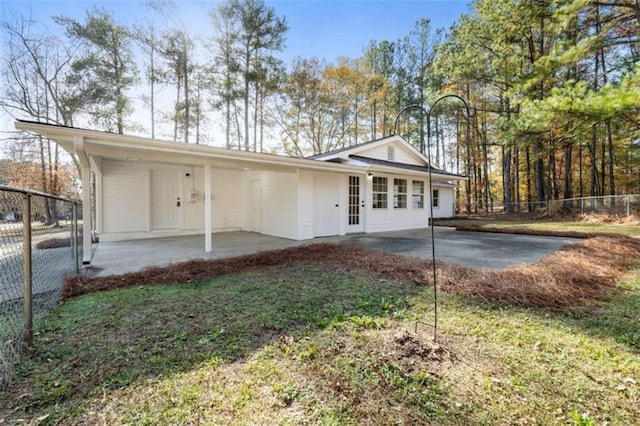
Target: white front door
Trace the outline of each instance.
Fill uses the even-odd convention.
[[[356,233],[364,231],[363,215],[364,205],[362,178],[359,176],[350,176],[347,177],[348,181],[348,206],[347,229],[347,233]]]
[[[253,232],[261,232],[261,205],[262,201],[261,184],[261,180],[252,180],[250,183],[250,209],[249,226],[249,230]]]
[[[181,178],[181,174],[178,170],[162,169],[152,169],[150,172],[150,208],[151,230],[158,230],[179,229],[183,202],[180,189]]]
[[[339,180],[340,176],[326,173],[316,173],[314,176],[314,236],[317,237],[339,235]]]

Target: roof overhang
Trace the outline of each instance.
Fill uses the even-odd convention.
[[[377,173],[403,175],[429,177],[429,171],[408,170],[403,168],[389,166],[373,165],[369,165],[369,173]],[[431,176],[435,183],[436,179],[440,180],[449,181],[464,181],[469,180],[469,177],[465,176],[452,175],[448,174],[441,174],[436,172],[432,172]]]
[[[377,171],[385,173],[390,173],[407,175],[426,176],[430,175],[433,179],[453,181],[469,180],[469,177],[445,171],[440,169],[432,168],[410,164],[400,163],[354,155],[349,155],[349,164],[354,164],[368,166],[371,173]]]
[[[362,173],[368,171],[364,167],[331,162],[313,160],[270,154],[230,150],[230,149],[162,140],[83,129],[19,120],[15,124],[16,129],[42,135],[56,142],[71,154],[135,161],[148,161],[195,165],[210,165],[222,167],[245,169],[302,169],[348,173]]]

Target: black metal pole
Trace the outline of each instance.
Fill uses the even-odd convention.
[[[437,340],[438,314],[437,281],[437,274],[435,250],[435,237],[433,211],[433,193],[432,176],[431,153],[431,145],[430,141],[431,135],[431,123],[430,114],[429,111],[426,115],[427,123],[427,141],[426,146],[427,158],[429,165],[428,171],[429,181],[430,217],[430,221],[432,257],[433,297],[434,295],[434,332],[433,339],[435,343]]]
[[[402,109],[397,116],[394,125],[394,135],[397,135],[397,129],[400,116],[406,111],[410,109],[418,109],[426,116],[427,124],[427,142],[425,147],[424,138],[424,133],[422,133],[421,143],[424,153],[426,148],[428,167],[430,214],[429,221],[431,233],[432,265],[433,288],[434,302],[434,330],[433,341],[437,342],[438,316],[438,303],[437,280],[437,271],[435,253],[435,235],[433,215],[433,194],[432,175],[431,152],[431,113],[436,105],[441,101],[448,98],[455,98],[461,101],[465,108],[468,118],[473,116],[465,99],[457,95],[448,94],[440,97],[434,101],[429,110],[425,109],[422,105],[410,105]]]

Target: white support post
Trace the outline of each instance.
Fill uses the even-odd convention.
[[[92,240],[91,231],[91,171],[88,162],[84,163],[81,169],[82,193],[82,210],[83,218],[82,216],[83,226],[83,257],[82,261],[83,265],[89,265],[91,262]]]
[[[205,224],[204,228],[205,230],[205,252],[212,252],[212,183],[211,164],[204,164],[204,204],[205,212],[204,216]]]
[[[92,237],[91,232],[92,228],[91,203],[91,166],[90,161],[84,150],[84,138],[81,136],[74,136],[74,153],[76,154],[81,167],[82,200],[83,244],[83,256],[82,261],[83,265],[90,265],[92,249]]]

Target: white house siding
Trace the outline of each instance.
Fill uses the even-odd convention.
[[[299,239],[298,226],[298,178],[296,172],[290,173],[267,171],[243,172],[243,196],[247,207],[243,216],[243,229],[249,229],[249,219],[248,214],[250,191],[250,182],[256,180],[261,181],[261,204],[260,208],[261,224],[261,233],[291,239]]]
[[[204,172],[202,167],[188,167],[133,161],[104,160],[102,166],[103,173],[102,182],[103,205],[102,210],[102,231],[99,238],[103,241],[112,241],[163,236],[197,234],[204,232],[204,185],[203,178]],[[241,228],[242,195],[242,178],[240,170],[212,169],[212,227],[214,232],[238,230]],[[177,229],[158,231],[151,230],[150,217],[150,170],[174,170],[181,179],[181,221]]]
[[[212,216],[211,220],[213,232],[219,232],[237,230],[241,229],[242,193],[242,176],[240,170],[220,169],[213,167],[212,172]],[[183,180],[184,184],[183,192],[184,196],[184,230],[203,232],[204,228],[204,171],[202,167],[187,168],[183,170],[185,177]],[[190,176],[186,176],[187,172]]]
[[[421,166],[425,166],[425,162],[408,152],[406,148],[399,144],[392,143],[378,146],[377,147],[361,151],[356,154],[359,156],[388,161],[395,161],[393,162],[408,164]],[[394,146],[394,159],[390,160],[388,157],[388,146]]]
[[[339,184],[338,188],[339,194],[338,198],[339,202],[339,235],[344,235],[347,233],[348,221],[348,215],[349,211],[348,206],[348,192],[349,188],[348,179],[348,175],[339,175]]]
[[[108,240],[111,233],[115,239],[125,239],[127,233],[142,232],[148,232],[150,227],[149,220],[149,171],[148,166],[134,161],[118,161],[104,160],[102,164],[102,194],[103,198],[102,209],[102,226],[103,234],[99,237],[103,240]],[[125,234],[120,238],[116,237],[120,234]]]
[[[299,169],[298,172],[298,197],[297,201],[298,209],[298,239],[300,240],[309,239],[314,237],[314,176],[313,172]]]
[[[346,209],[345,204],[341,201],[347,196],[342,193],[346,191],[345,176],[341,174],[331,173],[314,172],[313,177],[313,202],[312,200],[314,218],[313,227],[313,237],[340,235],[345,233],[343,222],[346,223]]]
[[[387,199],[387,209],[373,209],[372,194],[373,179],[367,179],[367,191],[366,202],[367,210],[365,226],[365,232],[370,233],[422,228],[428,226],[428,219],[429,215],[428,204],[428,183],[426,179],[400,175],[389,175],[377,174],[374,176],[386,177],[388,186]],[[393,208],[393,181],[395,178],[407,180],[407,208]],[[412,180],[422,180],[425,184],[425,208],[417,209],[413,209],[412,202]]]
[[[450,187],[438,187],[436,183],[434,183],[433,188],[435,190],[439,190],[439,206],[434,208],[433,215],[434,213],[434,218],[446,218],[454,216],[454,189]]]

